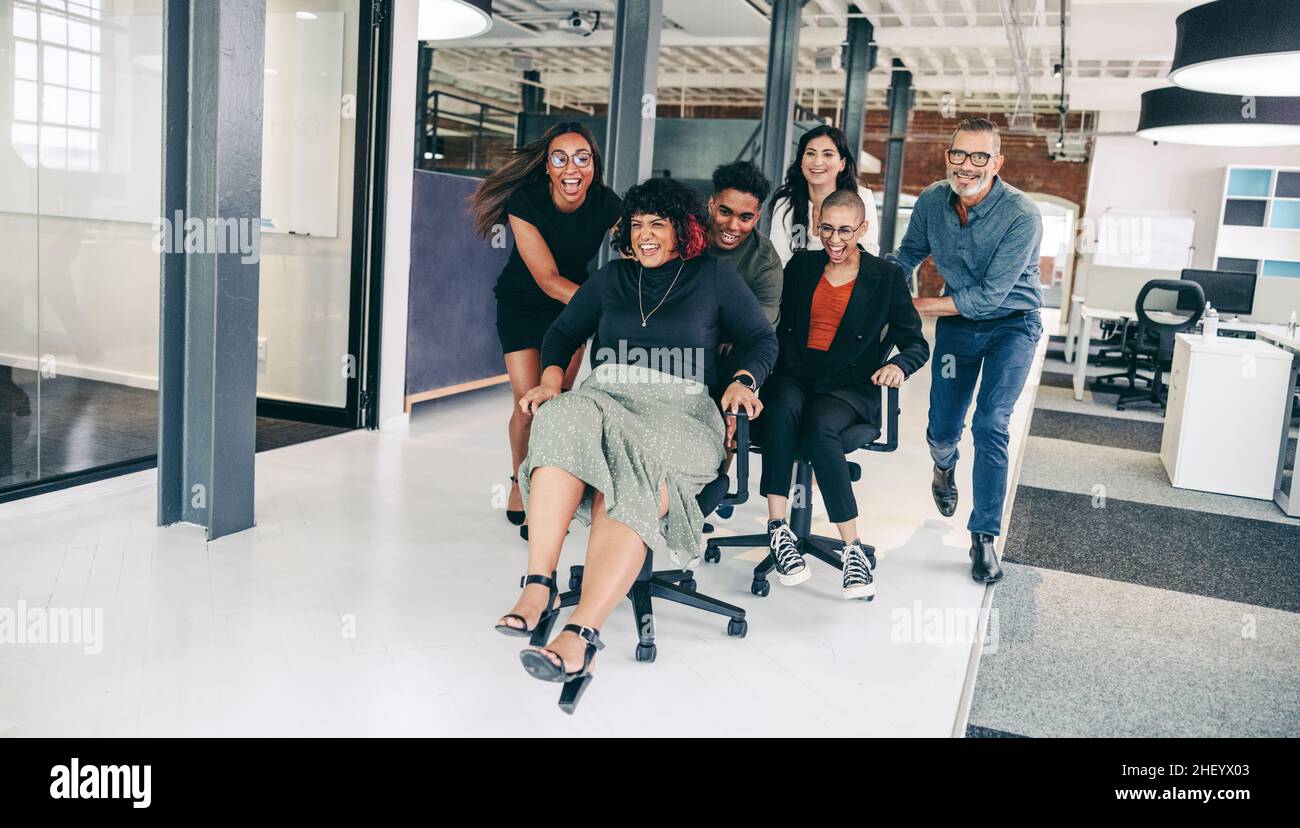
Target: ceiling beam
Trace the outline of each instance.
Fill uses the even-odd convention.
[[[1018,89],[1017,77],[1010,75],[964,77],[955,75],[914,75],[913,84],[918,91],[1015,95]],[[761,90],[766,86],[766,75],[761,72],[702,72],[691,74],[687,79],[688,88],[736,89]],[[1138,95],[1147,89],[1169,85],[1163,78],[1078,78],[1071,81],[1071,98],[1080,90],[1099,90]],[[541,80],[546,87],[561,88],[579,87],[595,89],[608,88],[609,78],[608,73],[543,73]],[[843,79],[832,73],[800,72],[797,79],[797,87],[802,90],[842,91]],[[1059,95],[1059,79],[1048,76],[1030,78],[1032,94],[1054,98]],[[887,84],[888,72],[872,72],[869,88],[883,89]],[[674,77],[669,85],[676,89],[681,83],[680,77]]]
[[[876,27],[876,41],[881,48],[951,48],[1006,47],[1006,31],[1000,24],[959,27]],[[496,38],[489,36],[469,39],[441,41],[438,49],[445,50],[496,48],[556,48],[575,49],[612,48],[612,33],[601,30],[587,37],[578,37],[558,30],[529,37]],[[768,47],[766,37],[738,36],[697,36],[682,30],[663,30],[662,47]],[[827,27],[808,27],[800,35],[800,49],[838,47],[847,37],[846,27]],[[1059,30],[1054,27],[1025,27],[1026,44],[1048,46],[1059,40]]]

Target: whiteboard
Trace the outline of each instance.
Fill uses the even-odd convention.
[[[339,168],[342,118],[344,12],[318,12],[313,19],[299,19],[294,12],[267,14],[267,28],[263,136],[262,209],[263,231],[336,237],[338,233]]]
[[[1110,208],[1104,213],[1098,225],[1093,263],[1102,266],[1178,271],[1191,266],[1194,249],[1195,215],[1192,211],[1172,211]]]

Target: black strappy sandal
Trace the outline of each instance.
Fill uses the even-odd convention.
[[[554,571],[550,577],[542,575],[527,575],[521,579],[521,590],[529,584],[540,584],[549,588],[549,595],[547,608],[541,615],[536,626],[530,629],[527,625],[527,620],[516,613],[509,613],[501,618],[505,619],[516,618],[524,626],[516,627],[505,623],[496,625],[495,629],[505,635],[513,637],[529,637],[533,646],[541,646],[549,639],[551,630],[560,610],[556,580]]]
[[[505,513],[508,521],[513,525],[520,526],[524,523],[526,512],[523,510],[511,510],[507,509]],[[512,483],[517,485],[518,481],[516,475],[511,475],[510,479]]]
[[[536,679],[551,682],[564,682],[558,705],[566,714],[573,714],[582,695],[593,678],[590,670],[595,654],[605,646],[600,639],[598,630],[573,624],[566,624],[561,632],[573,632],[587,643],[582,668],[574,672],[566,672],[562,666],[557,666],[547,654],[552,655],[563,664],[563,658],[553,651],[544,648],[524,650],[520,655],[521,662],[528,673]]]

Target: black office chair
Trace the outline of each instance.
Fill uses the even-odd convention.
[[[798,549],[801,554],[810,555],[838,569],[844,568],[838,549],[844,545],[841,539],[813,535],[811,531],[812,513],[811,501],[812,465],[806,457],[800,456],[795,461],[796,492],[804,495],[794,501],[789,521],[790,528],[798,538]],[[887,388],[882,401],[882,414],[888,434],[883,442],[880,429],[866,423],[853,424],[840,435],[845,455],[860,449],[879,452],[892,452],[898,448],[898,388]],[[768,547],[768,535],[764,533],[729,537],[714,537],[709,540],[704,557],[706,562],[715,563],[721,560],[720,547]],[[776,565],[771,553],[755,567],[751,591],[757,597],[766,597],[770,591],[770,583],[766,578]],[[855,482],[861,478],[861,468],[857,463],[849,462],[850,479]],[[863,544],[871,569],[875,568],[875,547]],[[750,450],[761,454],[760,437],[754,436],[750,442]],[[744,456],[738,449],[737,461]]]
[[[657,654],[653,608],[653,599],[665,600],[729,618],[727,635],[745,638],[748,626],[744,609],[697,592],[697,585],[692,570],[653,571],[653,552],[648,546],[641,571],[628,594],[632,607],[639,637],[635,655],[638,661],[653,662]],[[746,413],[740,412],[736,417],[737,490],[729,493],[730,478],[723,472],[696,496],[701,513],[707,516],[721,506],[731,508],[748,500],[750,424]],[[570,569],[569,591],[561,594],[561,607],[573,607],[580,601],[584,566],[576,565]]]
[[[1144,285],[1137,298],[1135,309],[1138,318],[1134,329],[1126,342],[1127,369],[1124,374],[1095,378],[1093,385],[1094,391],[1118,394],[1116,409],[1123,411],[1128,404],[1137,402],[1156,404],[1164,411],[1167,403],[1167,390],[1163,379],[1165,370],[1171,368],[1176,334],[1194,329],[1204,312],[1205,298],[1201,285],[1191,280],[1151,280]],[[1128,385],[1122,387],[1117,383],[1122,377]],[[1142,376],[1141,370],[1149,370],[1150,376]],[[1139,387],[1138,382],[1145,383],[1145,388]]]

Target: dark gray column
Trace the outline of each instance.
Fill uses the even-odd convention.
[[[433,158],[426,158],[424,154],[435,152],[436,121],[432,118],[431,93],[434,49],[427,43],[421,42],[419,46],[417,75],[416,130],[414,157],[414,168],[432,170],[435,165]]]
[[[883,252],[892,252],[896,246],[896,224],[903,173],[904,148],[910,113],[914,97],[911,75],[900,59],[893,59],[891,84],[888,94],[890,110],[890,129],[885,163],[884,194],[879,244]]]
[[[542,113],[544,108],[544,89],[536,85],[541,79],[541,74],[539,70],[525,70],[522,75],[525,82],[521,88],[521,111],[528,113]]]
[[[611,69],[611,86],[605,143],[602,148],[605,167],[605,183],[620,195],[650,176],[652,167],[657,95],[660,36],[662,24],[662,0],[618,0],[616,14]],[[601,245],[597,263],[603,266],[610,260],[609,245]]]
[[[861,152],[867,105],[868,73],[875,68],[876,58],[873,23],[864,18],[850,18],[842,63],[846,73],[846,81],[842,125],[849,146],[856,152]],[[860,13],[857,6],[850,5],[849,12],[855,14]]]
[[[794,98],[801,19],[801,10],[806,0],[772,0],[772,19],[769,43],[765,99],[759,139],[758,164],[775,188],[779,186],[784,176],[791,139],[794,105]],[[770,231],[770,217],[765,210],[760,226],[763,232]]]
[[[662,20],[662,0],[617,0],[611,72],[611,86],[608,125],[604,153],[607,184],[621,195],[630,187],[649,177],[652,166],[660,39]]]
[[[161,258],[158,525],[186,522],[206,526],[210,540],[253,526],[253,515],[264,51],[266,18],[265,0],[166,0],[164,7],[163,218],[171,225]]]
[[[521,85],[521,110],[516,119],[516,146],[522,146],[526,141],[527,130],[526,126],[531,116],[544,113],[544,98],[545,90],[541,87],[532,84],[540,82],[541,74],[539,70],[524,70],[521,78],[526,82]]]

